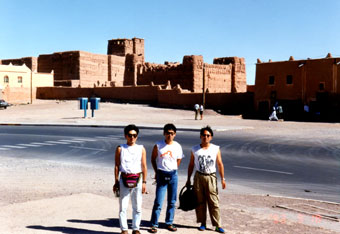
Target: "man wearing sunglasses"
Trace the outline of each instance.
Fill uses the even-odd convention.
[[[215,226],[215,231],[221,233],[225,233],[221,226],[218,191],[217,187],[216,164],[221,178],[222,189],[226,189],[226,182],[224,176],[224,167],[219,146],[210,143],[213,136],[213,130],[208,126],[201,129],[200,134],[201,144],[194,146],[192,149],[190,162],[188,168],[187,186],[191,184],[190,180],[194,167],[196,171],[194,178],[194,189],[197,200],[196,214],[197,222],[202,224],[197,230],[203,231],[206,230],[207,210],[207,206],[208,206],[212,224]]]
[[[172,124],[166,124],[163,129],[163,132],[165,139],[157,142],[156,143],[153,149],[151,159],[152,165],[155,172],[156,181],[157,185],[156,190],[156,195],[152,211],[151,222],[151,227],[149,232],[153,233],[157,232],[158,225],[158,221],[160,214],[166,191],[167,193],[167,207],[165,220],[166,226],[169,231],[177,231],[177,228],[173,224],[174,217],[175,211],[175,205],[177,198],[177,191],[178,177],[177,170],[183,157],[183,153],[181,145],[178,142],[174,141],[176,134],[176,127]]]
[[[128,234],[127,215],[127,210],[130,198],[131,196],[133,212],[132,224],[133,234],[139,234],[141,220],[142,202],[142,194],[146,193],[147,164],[146,163],[146,153],[145,148],[141,145],[136,144],[139,132],[139,128],[134,125],[129,125],[124,128],[124,133],[126,140],[126,144],[122,144],[117,147],[115,155],[115,184],[112,191],[117,192],[118,189],[120,193],[119,203],[120,205],[119,217],[121,232],[121,234]]]

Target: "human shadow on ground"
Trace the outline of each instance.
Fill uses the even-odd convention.
[[[53,231],[68,234],[80,234],[78,233],[87,234],[120,234],[120,230],[119,232],[114,232],[98,231],[86,229],[69,227],[57,226],[53,226],[47,227],[49,226],[34,225],[33,225],[25,227],[27,228],[39,230]]]
[[[120,219],[115,218],[114,219],[98,220],[83,220],[73,219],[67,220],[68,222],[77,223],[81,223],[92,224],[101,225],[107,227],[120,227],[119,220]],[[142,220],[140,230],[148,230],[151,226],[151,225],[150,221],[148,221]],[[197,227],[179,224],[175,224],[176,227],[179,228],[197,229]],[[162,228],[166,229],[167,225],[163,222],[159,222],[159,228]],[[130,219],[128,219],[128,226],[131,227],[132,225],[132,220]]]
[[[34,225],[30,225],[25,228],[40,230],[53,231],[68,234],[80,234],[78,233],[87,234],[120,234],[120,230],[119,232],[114,232],[98,231],[86,229],[70,227],[62,226],[50,226]],[[87,220],[73,219],[67,220],[68,222],[75,223],[81,223],[99,225],[106,227],[118,228],[120,227],[119,220],[120,219],[115,218],[114,219],[98,220]],[[148,221],[142,220],[140,230],[148,230],[152,226],[151,225],[150,221]],[[175,224],[176,228],[181,228],[196,229],[197,227],[179,224]],[[159,228],[164,229],[162,228],[166,229],[166,225],[163,221],[159,223]],[[132,220],[128,218],[128,225],[130,229],[132,225]]]

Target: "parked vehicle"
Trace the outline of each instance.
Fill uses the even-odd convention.
[[[5,101],[6,100],[0,99],[0,108],[4,108],[5,109],[9,106],[11,105]]]

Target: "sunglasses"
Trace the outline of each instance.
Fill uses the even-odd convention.
[[[171,136],[175,135],[175,132],[165,132],[166,135],[171,135]]]
[[[136,134],[132,134],[128,133],[127,136],[130,138],[134,137],[132,138],[137,138],[138,135]]]
[[[210,137],[212,136],[209,134],[202,134],[201,136],[209,138]]]

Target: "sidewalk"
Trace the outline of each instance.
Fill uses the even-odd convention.
[[[118,214],[118,199],[114,197],[111,191],[113,178],[113,167],[102,167],[29,159],[18,160],[8,157],[0,151],[0,179],[1,185],[0,192],[0,233],[120,233]],[[205,111],[204,119],[195,121],[193,111],[156,108],[145,105],[100,103],[100,110],[95,111],[95,117],[83,118],[84,112],[79,110],[77,101],[45,101],[37,100],[34,104],[13,106],[5,110],[0,110],[0,124],[5,125],[20,124],[40,126],[49,125],[122,127],[128,124],[133,123],[142,128],[162,128],[165,123],[172,122],[180,129],[184,130],[191,129],[197,130],[208,124],[218,131],[254,131],[260,134],[274,134],[278,131],[289,134],[304,127],[309,131],[320,129],[339,128],[339,124],[301,123],[274,122],[253,120],[244,120],[237,116],[222,116],[211,110]],[[313,206],[329,210],[339,210],[339,205],[317,201],[260,195],[251,195],[249,189],[233,183],[227,183],[227,189],[220,192],[222,223],[227,233],[339,233],[340,223],[308,214],[313,212]],[[178,233],[198,233],[194,212],[184,212],[177,209],[175,221],[178,227]],[[147,233],[147,229],[154,197],[155,187],[148,183],[147,187],[149,194],[143,195],[143,202],[142,233]],[[170,233],[165,229],[159,228],[158,233]],[[184,178],[180,178],[180,185],[185,183]],[[164,209],[160,221],[164,222]],[[277,208],[279,206],[291,208],[289,209]],[[212,229],[205,233],[215,233]],[[303,209],[306,213],[296,212]],[[86,115],[91,116],[90,110]],[[209,220],[208,227],[212,228]]]

